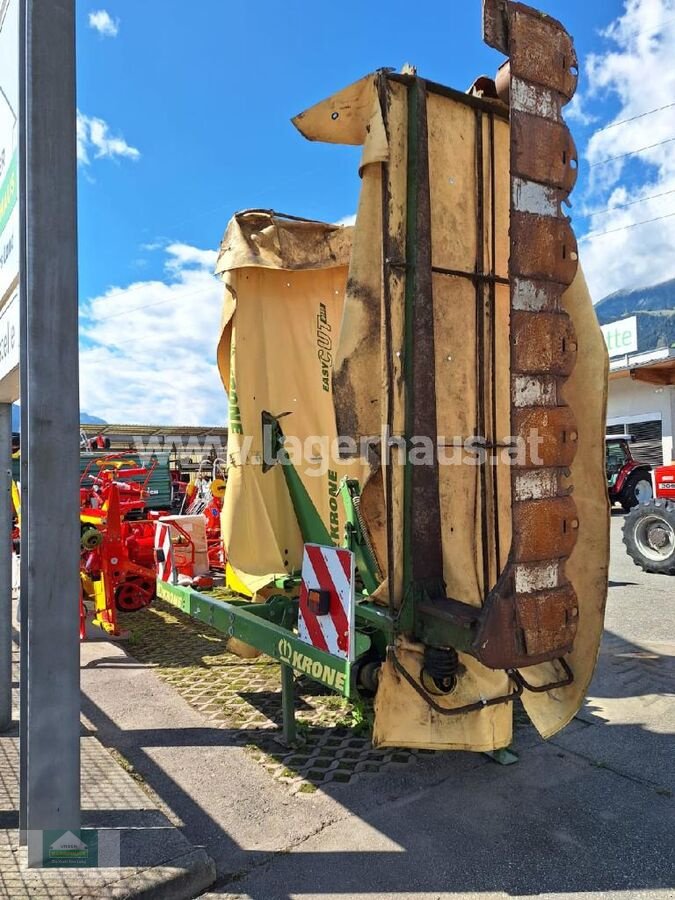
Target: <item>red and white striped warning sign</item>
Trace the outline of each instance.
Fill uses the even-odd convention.
[[[354,614],[355,604],[354,581],[354,555],[350,550],[305,543],[304,548],[299,606],[298,632],[300,639],[317,648],[346,659],[354,659]]]
[[[155,529],[155,557],[157,564],[157,577],[161,580],[167,582],[173,582],[173,550],[171,540],[171,530],[170,525],[157,521]]]

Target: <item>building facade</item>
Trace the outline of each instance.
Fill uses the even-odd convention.
[[[610,366],[607,417],[607,433],[627,433],[633,435],[635,442],[632,446],[632,452],[637,459],[655,465],[672,463],[674,456],[673,436],[675,425],[675,349],[665,348],[644,353],[633,353],[610,357]]]

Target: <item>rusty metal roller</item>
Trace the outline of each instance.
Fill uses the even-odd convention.
[[[577,601],[573,586],[565,579],[564,564],[575,544],[578,525],[576,506],[562,480],[576,452],[577,431],[572,412],[563,402],[561,386],[575,365],[577,344],[571,320],[561,308],[561,295],[574,279],[578,267],[577,244],[563,206],[576,181],[577,150],[562,117],[562,107],[574,96],[577,80],[577,59],[570,36],[559,22],[527,6],[507,0],[483,0],[484,41],[510,58],[496,78],[499,93],[510,102],[510,246],[509,275],[511,290],[511,410],[512,434],[527,438],[533,428],[542,440],[538,455],[529,451],[512,470],[513,508],[513,540],[509,564],[486,603],[486,615],[475,645],[478,658],[491,667],[524,666],[561,657],[572,649],[577,623]]]

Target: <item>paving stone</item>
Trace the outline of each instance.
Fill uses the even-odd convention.
[[[14,726],[0,736],[0,821],[4,827],[0,827],[0,899],[13,900],[131,900],[135,897],[187,899],[206,889],[215,879],[215,866],[204,850],[193,848],[167,815],[156,797],[118,754],[114,756],[85,730],[80,744],[82,780],[81,795],[82,827],[117,831],[119,835],[121,868],[41,869],[27,867],[26,849],[18,844],[19,783],[18,690],[14,690]],[[13,682],[18,684],[18,652],[14,652]]]
[[[199,623],[160,600],[146,610],[123,616],[123,627],[131,633],[128,651],[142,663],[155,667],[157,675],[176,689],[186,701],[216,726],[233,730],[235,742],[245,745],[275,779],[294,785],[301,774],[307,784],[317,786],[332,780],[349,781],[359,777],[360,772],[384,771],[392,757],[372,748],[370,734],[358,735],[350,727],[354,706],[306,677],[296,679],[296,715],[305,745],[298,749],[283,749],[274,739],[283,722],[278,663],[264,656],[245,661],[227,651],[226,638],[214,629]],[[415,760],[416,750],[397,758],[398,765],[407,765]],[[337,780],[330,774],[338,767],[341,774]],[[370,768],[359,767],[358,763],[367,763]]]
[[[332,781],[354,781],[360,777],[413,765],[421,754],[432,754],[436,751],[415,750],[405,751],[377,750],[372,747],[370,732],[362,722],[357,733],[351,726],[356,707],[304,676],[296,679],[296,717],[304,746],[294,749],[284,748],[275,741],[283,720],[278,663],[265,656],[244,660],[227,651],[227,639],[218,631],[194,620],[159,600],[151,608],[123,616],[123,627],[131,633],[128,650],[140,662],[154,667],[158,676],[169,684],[193,707],[217,727],[230,730],[232,742],[244,746],[274,779],[294,785],[298,777],[315,786]],[[521,704],[517,702],[514,706],[514,724],[522,741],[539,740]],[[341,778],[335,779],[332,773],[337,769]],[[358,716],[363,719],[363,703]],[[365,709],[366,718],[373,711]]]

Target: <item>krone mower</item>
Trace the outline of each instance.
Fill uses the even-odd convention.
[[[518,698],[544,738],[564,727],[579,709],[593,672],[602,630],[607,581],[609,520],[604,461],[607,356],[577,256],[577,245],[565,207],[577,176],[577,153],[562,113],[577,88],[577,60],[571,38],[559,22],[520,3],[484,0],[483,39],[507,57],[495,80],[482,76],[464,93],[426,80],[414,71],[377,70],[295,117],[294,124],[308,140],[362,146],[361,189],[355,226],[341,227],[262,210],[240,212],[228,224],[216,268],[225,283],[225,306],[217,359],[230,404],[228,470],[221,520],[231,601],[178,584],[165,564],[157,595],[229,636],[231,649],[247,656],[263,652],[281,661],[286,739],[293,739],[292,672],[300,672],[347,697],[365,691],[375,695],[375,745],[500,751],[511,742],[514,701]]]

